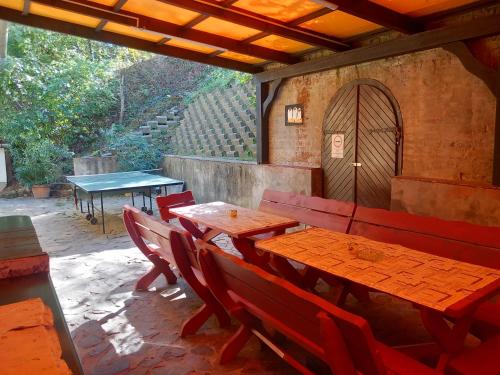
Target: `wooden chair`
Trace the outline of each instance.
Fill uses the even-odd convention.
[[[334,374],[351,375],[362,373],[367,375],[393,373],[400,374],[436,374],[438,373],[395,350],[376,341],[367,322],[361,318],[345,311],[324,300],[258,268],[222,251],[216,247],[197,240],[196,245],[199,251],[199,262],[209,288],[231,315],[241,322],[241,327],[223,347],[220,356],[220,364],[225,364],[236,356],[251,336],[255,335],[283,359],[302,373],[311,375],[315,373],[309,369],[296,358],[279,347],[262,327],[264,323],[326,363]]]
[[[500,227],[489,227],[454,221],[448,221],[432,217],[426,217],[400,212],[369,208],[358,206],[348,234],[360,235],[371,239],[389,243],[396,243],[414,249],[440,256],[496,269],[500,269]],[[496,334],[500,334],[500,299],[497,303],[485,302],[477,309],[473,326],[474,333],[481,337],[489,337]]]
[[[170,284],[176,283],[176,277],[170,267],[171,264],[175,264],[181,274],[189,285],[205,303],[195,314],[182,325],[181,336],[193,334],[202,326],[211,315],[215,314],[221,327],[226,326],[230,323],[229,317],[222,307],[217,301],[206,286],[205,280],[199,269],[196,251],[191,235],[187,232],[170,224],[163,222],[145,214],[136,208],[126,205],[123,210],[124,222],[130,236],[138,248],[153,264],[152,269],[137,282],[136,289],[145,290],[162,273]]]
[[[170,209],[175,208],[187,206],[196,204],[194,197],[191,191],[188,190],[180,193],[176,193],[165,196],[158,196],[156,199],[157,206],[159,210],[162,220],[168,222],[172,219],[176,218],[176,216],[170,213]],[[181,225],[196,238],[202,238],[203,232],[198,227],[198,226],[189,221],[182,218],[178,218]]]

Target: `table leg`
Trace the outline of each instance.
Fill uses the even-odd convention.
[[[132,190],[131,194],[132,204],[134,208],[135,206],[135,204],[134,193]]]
[[[440,356],[437,368],[438,371],[443,371],[450,359],[464,347],[464,343],[472,322],[472,317],[468,316],[456,319],[453,326],[450,327],[442,314],[425,308],[421,308],[420,312],[423,324],[434,339],[443,352]]]
[[[104,213],[103,198],[103,194],[101,191],[100,195],[101,211],[102,227],[103,235],[105,232],[105,228]]]
[[[270,273],[276,274],[276,271],[271,268],[270,263],[270,254],[266,252],[261,255],[258,254],[254,245],[254,242],[248,239],[242,238],[231,238],[233,244],[238,251],[243,255],[244,259],[248,262],[256,265]]]
[[[75,208],[78,209],[78,199],[76,190],[76,186],[74,186],[73,191],[74,200]]]
[[[92,214],[92,218],[94,218],[95,217],[94,206],[93,193],[91,193],[91,204]]]
[[[150,208],[147,212],[148,215],[152,215],[153,214],[152,205],[152,188],[149,188],[149,198]]]

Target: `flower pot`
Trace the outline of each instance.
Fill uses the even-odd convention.
[[[48,198],[50,195],[50,185],[33,185],[32,188],[32,192],[35,199],[46,198]]]

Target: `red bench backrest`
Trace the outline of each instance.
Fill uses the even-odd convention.
[[[197,255],[191,235],[186,231],[179,228],[168,223],[163,222],[132,207],[125,205],[123,210],[124,218],[124,222],[131,238],[141,251],[151,251],[159,255],[170,263],[175,263],[185,278],[187,274],[192,274],[198,268]]]
[[[182,207],[196,204],[192,192],[188,190],[184,192],[171,194],[166,196],[158,196],[156,199],[157,204],[162,220],[169,221],[177,216],[171,214],[169,210],[172,208]]]
[[[432,217],[426,217],[400,212],[369,208],[358,206],[353,219],[349,233],[380,241],[399,244],[414,249],[441,256],[493,268],[500,269],[500,227],[486,227],[458,221],[448,221]]]
[[[284,280],[269,274],[258,268],[199,240],[195,243],[199,250],[199,259],[201,268],[209,287],[218,300],[230,311],[241,307],[250,315],[268,324],[328,364],[334,373],[353,374],[355,369],[366,375],[385,373],[383,365],[376,351],[376,342],[367,322],[362,318],[347,312],[310,293],[304,291]]]
[[[317,197],[313,197],[287,192],[282,192],[270,190],[265,190],[259,206],[259,210],[290,218],[298,221],[303,224],[324,228],[344,233],[347,232],[355,207],[354,203],[339,201]]]

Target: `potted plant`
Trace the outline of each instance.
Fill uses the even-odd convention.
[[[19,182],[25,186],[31,188],[34,198],[48,198],[50,194],[50,184],[56,181],[61,173],[61,169],[58,163],[65,152],[48,140],[42,140],[28,144],[24,151],[23,157],[17,161],[16,176]]]

